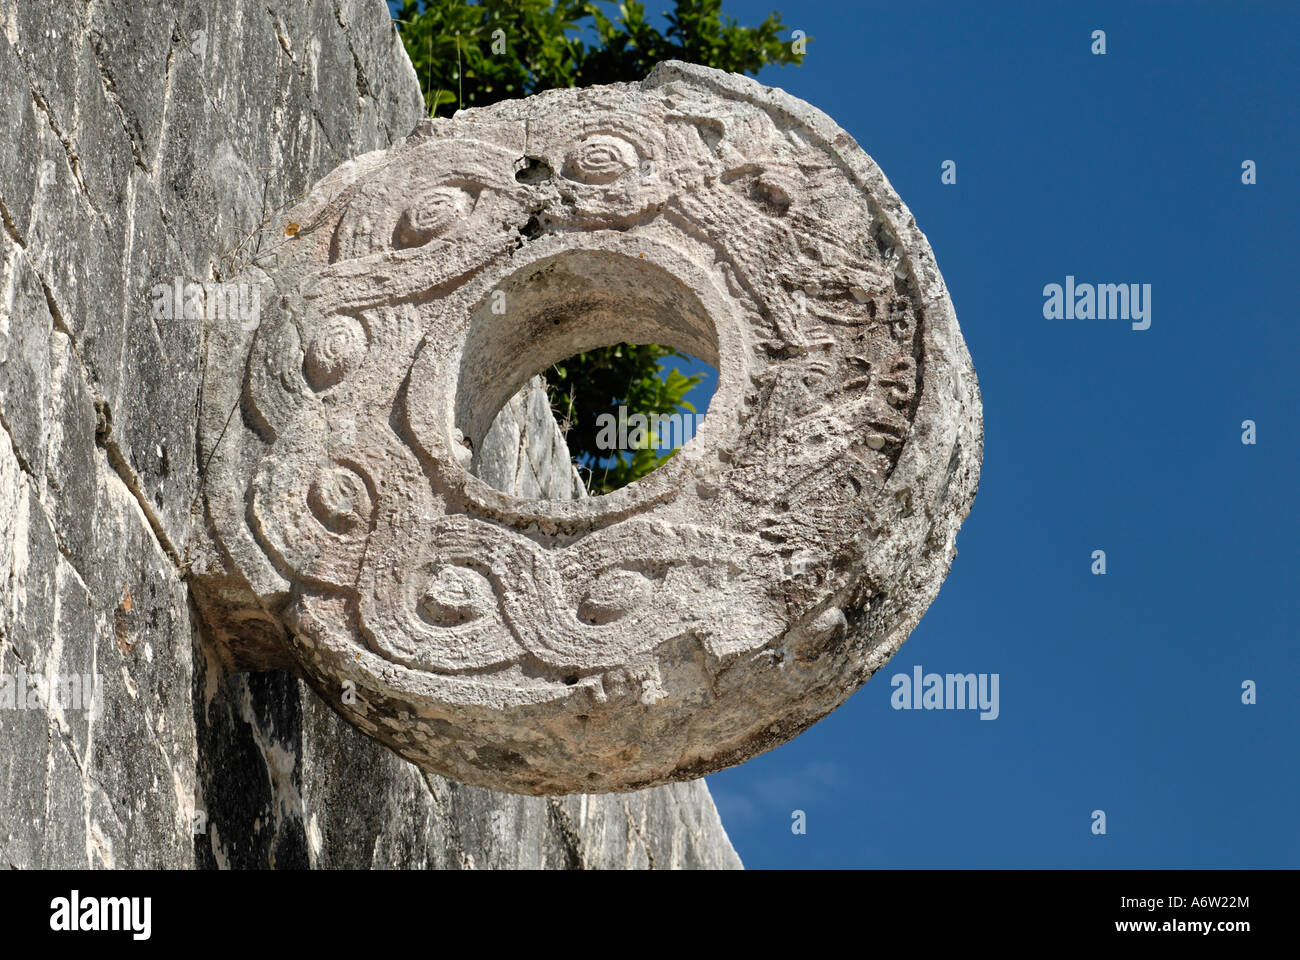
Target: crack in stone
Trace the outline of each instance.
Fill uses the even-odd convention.
[[[271,7],[267,7],[266,11],[272,22],[273,32],[280,46],[291,61],[296,65],[298,61],[292,50],[291,44],[284,32],[284,25],[279,16]],[[305,70],[305,65],[298,73],[302,76]]]
[[[343,18],[341,4],[335,0],[333,7],[336,20],[339,24],[343,32],[343,38],[353,59],[359,100],[368,97],[376,103],[376,120],[390,144],[393,140],[392,132],[378,107],[378,99],[365,73],[361,60],[352,43],[351,36],[352,30]]]
[[[2,223],[5,230],[16,244],[24,250],[27,249],[26,241],[22,238],[11,213],[4,202],[3,197],[0,197],[0,223]]]
[[[551,818],[559,833],[559,837],[564,846],[569,862],[567,868],[585,870],[589,868],[583,854],[581,836],[568,813],[563,807],[563,797],[548,797],[548,804]]]
[[[656,867],[655,858],[648,839],[644,832],[641,824],[637,823],[633,816],[630,802],[624,801],[623,805],[625,814],[626,823],[630,839],[633,834],[639,839],[646,855],[649,869],[653,871]]]
[[[102,55],[103,37],[95,33],[91,44],[92,58],[100,75],[102,86],[106,97],[116,108],[123,131],[126,135],[136,165],[147,175],[151,175],[151,171],[145,161],[142,149],[142,143],[138,142],[127,121],[127,113],[123,106],[116,82],[108,66],[104,61]]]
[[[11,447],[14,451],[15,459],[23,473],[27,474],[33,482],[39,484],[39,479],[20,449],[16,438],[5,416],[2,408],[0,408],[0,427],[8,437]]]
[[[96,430],[96,442],[106,453],[109,464],[139,505],[160,548],[175,566],[184,579],[186,570],[176,549],[149,501],[142,485],[122,453],[120,448],[112,436],[112,411],[104,400],[95,400],[95,406],[99,421]]]
[[[108,230],[109,221],[105,214],[96,207],[82,173],[80,159],[70,139],[64,134],[56,120],[53,112],[39,92],[34,79],[29,73],[27,80],[35,104],[46,116],[48,125],[62,146],[67,158],[70,170],[88,207]],[[23,70],[27,69],[24,63]]]
[[[175,45],[178,40],[179,22],[174,22],[171,36],[172,44],[169,48],[165,68],[163,97],[161,106],[157,150],[151,170],[151,178],[155,185],[159,184],[162,158],[167,143],[168,133],[169,110],[172,97],[173,77],[173,67],[175,59]],[[160,214],[166,223],[167,219],[164,205],[160,197]]]

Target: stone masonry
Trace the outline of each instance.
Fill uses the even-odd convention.
[[[0,867],[105,867],[732,867],[739,866],[702,781],[618,796],[549,799],[497,794],[424,773],[348,726],[289,672],[228,673],[200,628],[187,580],[201,467],[195,439],[205,351],[202,323],[152,315],[152,293],[160,284],[225,281],[251,256],[258,228],[339,164],[407,136],[423,113],[417,82],[381,0],[222,1],[102,0],[85,4],[0,0],[0,458],[0,676],[39,680],[11,710],[0,686]],[[91,711],[76,709],[48,687],[73,676],[98,678]],[[492,484],[532,483],[498,469]]]

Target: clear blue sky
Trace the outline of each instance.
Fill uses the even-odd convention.
[[[786,23],[814,37],[804,64],[759,75],[829,113],[874,157],[917,218],[945,276],[983,389],[986,445],[980,492],[958,542],[959,556],[936,602],[894,659],[840,709],[789,744],[708,780],[726,827],[748,867],[1300,867],[1300,656],[1296,641],[1300,537],[1297,435],[1297,224],[1300,220],[1297,39],[1300,7],[1293,3],[801,3],[784,5]],[[1001,716],[989,722],[968,711],[893,711],[889,678],[920,663],[927,671],[999,673]],[[1043,285],[1079,281],[1152,283],[1152,327],[1136,332],[1123,320],[1044,320]],[[728,1],[724,8],[751,24],[779,3]],[[1107,575],[1090,574],[1092,550],[1106,550]],[[1092,30],[1106,30],[1107,54],[1090,54]],[[1257,445],[1242,445],[1242,420],[1257,421]],[[1258,683],[1258,704],[1242,705],[1242,681]],[[957,184],[940,183],[941,163],[956,160]],[[1258,184],[1242,185],[1241,163],[1256,161]],[[1105,810],[1107,835],[1092,835],[1092,810]],[[807,835],[792,834],[792,810],[806,811]]]
[[[844,706],[791,743],[708,780],[727,829],[748,867],[1300,867],[1300,653],[1296,646],[1300,454],[1297,450],[1297,226],[1300,216],[1297,52],[1300,6],[1294,3],[867,3],[725,0],[724,9],[749,25],[780,7],[788,24],[814,38],[803,66],[767,69],[759,77],[824,109],[877,160],[930,239],[975,362],[983,395],[986,444],[980,491],[958,541],[959,555],[938,599],[897,656]],[[984,722],[973,712],[891,710],[891,676],[920,665],[927,671],[999,674],[1000,717]],[[1152,284],[1152,327],[1136,332],[1123,320],[1044,320],[1043,288],[1070,275],[1082,282]],[[1090,54],[1093,30],[1106,31],[1107,54]],[[1241,444],[1244,419],[1257,422],[1257,445]],[[1258,183],[1242,185],[1242,161],[1255,160]],[[957,184],[940,183],[943,161],[956,161]],[[1106,551],[1107,575],[1089,572],[1096,549]],[[1106,836],[1091,834],[1095,809],[1106,811]],[[807,834],[792,834],[792,810],[805,811]],[[1256,705],[1241,703],[1244,680],[1258,684]]]

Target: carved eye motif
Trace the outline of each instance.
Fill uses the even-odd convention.
[[[341,381],[360,364],[368,348],[368,338],[362,324],[353,317],[345,315],[332,316],[311,341],[304,352],[303,373],[312,388],[318,392],[328,389]]]
[[[468,567],[447,565],[440,568],[433,577],[418,603],[419,614],[427,621],[438,626],[454,626],[476,620],[488,614],[496,603],[495,595],[487,578]]]
[[[399,216],[392,238],[393,249],[406,249],[421,246],[447,231],[460,219],[468,215],[472,206],[472,196],[466,191],[456,186],[440,186],[426,193],[417,201],[406,207]]]
[[[362,477],[350,468],[337,466],[325,472],[313,482],[308,492],[308,506],[321,524],[334,533],[347,535],[369,521],[372,510],[370,494]]]
[[[651,598],[652,584],[648,578],[638,572],[627,569],[614,569],[599,577],[577,609],[579,619],[588,624],[601,625],[616,621],[649,602]]]
[[[628,172],[638,168],[637,155],[634,146],[623,138],[605,134],[590,134],[582,139],[567,155],[563,170],[564,175],[569,179],[588,184],[604,184],[612,182]]]

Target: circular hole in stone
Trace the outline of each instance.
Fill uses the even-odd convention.
[[[659,468],[700,430],[717,382],[717,369],[702,360],[659,344],[619,344],[582,353],[549,367],[538,384],[546,389],[555,423],[588,494],[603,495],[632,483]],[[508,428],[499,418],[511,415],[507,403],[493,429]],[[494,438],[490,430],[486,445],[490,447]]]
[[[490,486],[523,499],[570,499],[580,496],[579,483],[592,495],[606,494],[651,473],[699,431],[718,380],[718,342],[714,325],[688,286],[651,260],[608,251],[572,250],[532,263],[501,282],[474,312],[460,370],[454,419],[466,452],[461,461]]]

